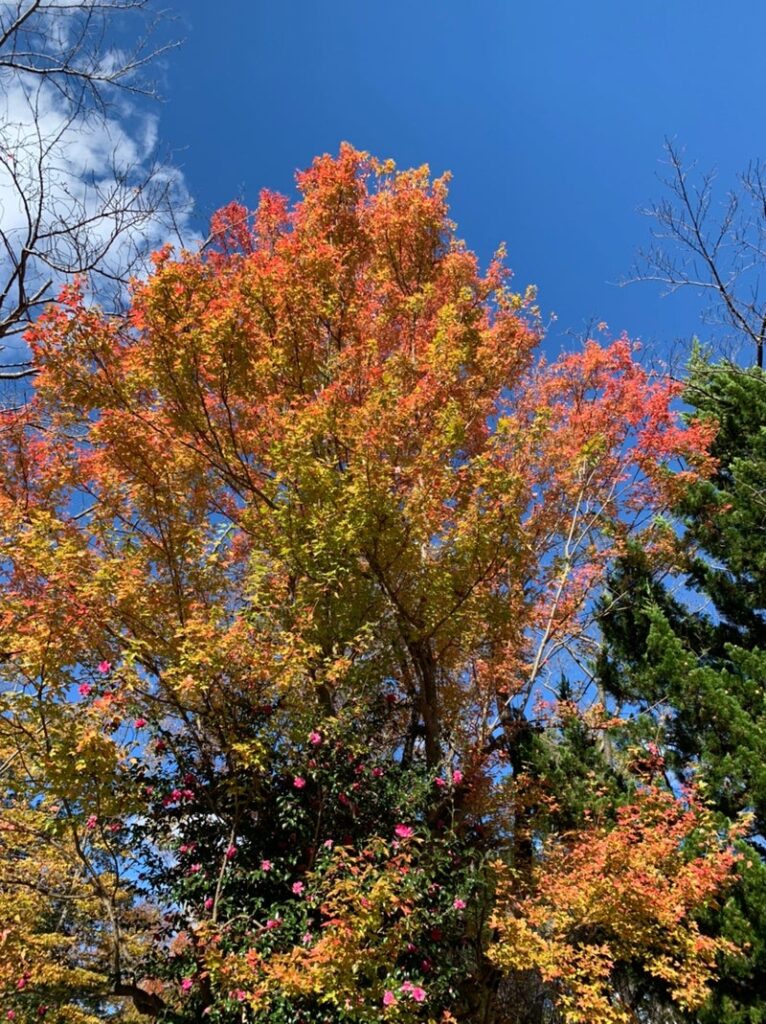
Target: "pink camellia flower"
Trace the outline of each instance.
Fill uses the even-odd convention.
[[[281,922],[279,918],[275,919],[268,919],[266,923],[266,929],[271,930],[278,928]]]
[[[15,1011],[11,1009],[10,1011],[9,1009],[6,1015],[6,1019],[10,1020],[14,1020],[16,1016],[16,1015]]]
[[[300,776],[295,776],[293,782],[293,786],[297,789],[301,789],[305,787],[306,783],[305,779]]]
[[[108,674],[112,668],[112,664],[106,660],[102,660],[97,667],[99,673],[104,674]]]
[[[260,866],[262,871],[269,872],[272,868],[272,862],[268,860],[262,860]]]
[[[184,978],[181,982],[180,988],[184,991],[188,991],[192,988],[193,984],[192,979],[188,978]]]
[[[459,785],[463,780],[463,773],[459,770],[455,770],[452,775],[452,780],[454,785]]]
[[[86,828],[90,830],[95,829],[99,820],[95,814],[89,816],[86,822]]]
[[[425,1002],[426,998],[426,994],[425,990],[421,988],[416,986],[410,990],[410,995],[413,1000],[419,1003]]]
[[[402,839],[411,838],[414,834],[414,829],[409,826],[402,824],[397,824],[395,827],[394,832],[396,836]]]
[[[233,844],[228,846],[225,852],[225,856],[227,860],[231,860],[235,858],[237,854],[237,847]]]
[[[464,900],[460,898],[456,898],[453,902],[453,908],[457,910],[462,910],[466,908],[466,904]]]
[[[214,905],[214,901],[212,897],[207,897],[204,902],[204,906],[205,910],[211,910]]]
[[[198,863],[190,865],[189,872],[190,874],[194,874],[199,873],[202,869],[202,865]]]
[[[322,737],[320,733],[314,730],[312,730],[309,735],[309,743],[315,746],[320,745],[322,741]]]
[[[377,766],[372,769],[372,775],[377,778],[383,777],[384,773],[383,768]]]
[[[410,993],[414,987],[413,983],[408,980],[401,985],[401,991],[405,993]]]
[[[332,849],[334,844],[334,841],[330,838],[328,838],[328,839],[324,841],[323,846],[324,848],[328,849]]]
[[[239,989],[235,989],[231,994],[233,998],[239,1002],[243,1002],[246,998],[246,991]]]
[[[88,683],[84,683],[79,685],[78,690],[81,696],[85,697],[89,696],[92,691],[93,687]]]
[[[135,729],[141,729],[147,725],[147,719],[140,717],[135,720],[134,725]]]
[[[436,777],[434,780],[434,785],[440,788],[444,787],[446,785],[445,780],[440,777]]]
[[[302,894],[304,890],[304,883],[300,881],[297,881],[292,884],[292,890],[293,894],[298,895]]]
[[[385,1007],[396,1005],[397,1001],[394,993],[390,990],[385,990],[382,1002]]]

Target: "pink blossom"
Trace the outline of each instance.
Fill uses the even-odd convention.
[[[405,993],[411,992],[414,987],[412,982],[408,980],[401,985],[401,991]]]
[[[213,898],[209,897],[204,900],[204,906],[205,910],[210,910],[214,907],[214,902]]]
[[[89,696],[92,691],[93,687],[88,683],[84,683],[79,685],[78,690],[81,696],[85,697]]]
[[[189,873],[192,874],[199,873],[202,869],[202,864],[196,863],[191,865],[189,869]]]
[[[383,777],[384,772],[382,768],[377,766],[372,769],[372,775],[377,778]]]
[[[464,900],[460,898],[456,898],[453,902],[453,908],[457,910],[462,910],[466,908],[466,904]]]
[[[446,785],[445,780],[440,777],[436,777],[434,780],[434,784],[439,788],[441,788],[445,786]]]
[[[98,817],[94,814],[89,816],[86,822],[86,828],[90,830],[95,829],[97,825],[98,821]]]
[[[106,660],[102,660],[97,667],[99,673],[104,674],[108,674],[112,668],[112,664]]]
[[[239,1002],[243,1002],[246,997],[246,993],[240,989],[236,989],[231,993],[233,998]]]
[[[455,770],[452,775],[452,780],[454,785],[459,785],[463,780],[463,773],[459,770]]]
[[[394,994],[391,990],[386,990],[384,994],[382,1002],[385,1007],[396,1005],[397,1000]]]
[[[421,1003],[426,1000],[426,994],[425,990],[419,987],[413,987],[410,991],[411,998],[416,1002]]]
[[[331,838],[326,839],[323,844],[324,848],[328,849],[332,849],[334,842]]]
[[[11,1009],[10,1011],[9,1009],[6,1015],[6,1019],[10,1020],[14,1020],[16,1016],[16,1015],[15,1011]]]
[[[414,834],[414,829],[409,826],[402,824],[397,824],[395,827],[394,832],[396,836],[402,839],[411,838]]]
[[[320,733],[314,730],[312,730],[309,735],[309,743],[315,746],[319,745],[322,741],[322,737]]]
[[[298,895],[302,894],[304,890],[304,883],[300,881],[297,881],[292,884],[292,890],[293,894]]]
[[[233,844],[228,846],[225,852],[225,856],[227,860],[231,860],[235,858],[237,854],[237,847]]]
[[[293,782],[293,786],[297,789],[301,789],[305,787],[306,783],[305,779],[299,776],[295,776]]]
[[[135,729],[141,729],[147,725],[147,719],[140,717],[135,720],[134,725]]]
[[[309,945],[313,940],[313,934],[307,930],[302,937],[302,943],[305,945]]]
[[[266,923],[266,929],[271,930],[279,927],[280,923],[281,923],[279,918],[275,919],[268,919]]]
[[[269,872],[272,868],[272,862],[268,860],[262,860],[260,867],[263,872]]]
[[[188,978],[184,978],[181,982],[181,986],[180,986],[183,991],[188,991],[192,988],[193,984],[192,979]]]

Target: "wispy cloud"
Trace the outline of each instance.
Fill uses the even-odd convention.
[[[191,246],[200,240],[191,227],[192,202],[182,172],[158,149],[159,119],[146,100],[129,92],[111,93],[109,106],[93,103],[87,90],[62,89],[57,79],[8,67],[0,69],[0,339],[18,351],[18,337],[25,325],[53,295],[58,284],[74,272],[88,274],[95,294],[106,303],[117,300],[129,275],[142,272],[148,254],[166,242]],[[48,45],[57,54],[71,44],[73,3],[60,3],[44,12]],[[92,59],[103,70],[118,68],[125,58],[121,51],[105,48]]]

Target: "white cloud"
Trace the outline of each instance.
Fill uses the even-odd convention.
[[[200,240],[191,228],[191,200],[182,173],[157,150],[159,131],[157,118],[144,101],[115,93],[113,106],[103,113],[86,104],[79,108],[50,79],[6,69],[0,73],[0,326],[19,297],[15,269],[27,253],[27,295],[49,280],[58,285],[70,269],[97,265],[92,280],[96,294],[114,296],[115,282],[129,271],[140,272],[141,258],[168,241],[192,246]],[[66,42],[70,28],[66,10],[47,13],[50,38],[56,48]],[[99,61],[119,63],[119,51],[105,50]],[[10,282],[7,296],[1,295]]]

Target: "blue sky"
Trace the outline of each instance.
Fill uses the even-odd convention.
[[[697,323],[698,302],[692,294],[661,300],[655,285],[619,288],[611,284],[629,272],[637,247],[647,242],[650,224],[636,209],[662,196],[663,137],[672,136],[702,168],[718,167],[721,196],[751,159],[766,155],[762,109],[762,47],[766,32],[766,5],[760,0],[723,4],[718,0],[538,0],[533,4],[508,0],[271,0],[170,0],[186,44],[168,60],[160,138],[176,153],[202,216],[235,197],[253,205],[262,186],[290,191],[293,172],[321,152],[335,152],[343,139],[404,166],[428,162],[435,173],[452,170],[451,206],[461,237],[486,260],[498,242],[506,241],[518,285],[538,284],[542,310],[559,316],[546,344],[552,351],[572,343],[565,331],[580,331],[590,317],[607,321],[613,334],[624,330],[662,350],[676,340],[707,331]]]

